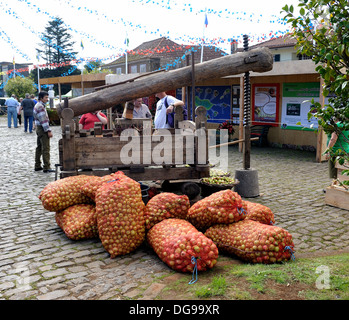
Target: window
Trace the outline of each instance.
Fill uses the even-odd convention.
[[[279,62],[280,60],[280,54],[275,54],[273,58],[275,59],[273,59],[275,63],[276,62]]]
[[[131,73],[137,73],[137,65],[133,65],[132,67],[131,65]]]
[[[146,64],[141,64],[140,67],[140,73],[145,73],[146,71]]]
[[[309,60],[313,58],[304,54],[298,54],[297,57],[298,60]]]
[[[121,68],[117,68],[116,70],[116,74],[120,75],[122,73],[122,69]]]

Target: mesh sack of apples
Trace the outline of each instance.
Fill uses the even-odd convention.
[[[192,258],[196,258],[198,271],[203,271],[213,267],[218,259],[218,250],[236,255],[244,260],[255,263],[271,263],[287,260],[292,254],[292,250],[284,250],[288,247],[293,248],[292,236],[286,231],[280,228],[266,225],[274,223],[274,215],[268,207],[242,200],[238,194],[229,189],[217,192],[197,202],[191,208],[188,197],[169,193],[161,193],[155,196],[144,205],[139,183],[127,177],[121,172],[102,177],[88,176],[76,176],[62,179],[51,183],[39,194],[45,209],[56,212],[56,222],[70,239],[76,240],[99,237],[103,246],[112,258],[131,252],[143,243],[145,238],[163,262],[173,269],[182,272],[191,272],[194,267]],[[198,230],[208,230],[204,234]]]
[[[190,203],[189,199],[187,195],[178,195],[173,193],[167,192],[163,192],[152,197],[148,202],[145,208],[144,213],[145,221],[147,230],[151,229],[154,225],[160,222],[165,219],[171,218],[175,218],[186,219],[188,211],[190,207]]]
[[[246,213],[245,215],[245,219],[257,221],[264,224],[273,225],[275,222],[274,214],[270,208],[264,205],[257,203],[249,202],[251,201],[242,200],[242,206]]]
[[[94,176],[81,175],[73,176],[51,182],[43,188],[39,195],[39,199],[40,199],[44,208],[49,211],[56,212],[61,211],[73,205],[80,204],[93,203],[93,199],[81,192],[81,187],[92,180]]]
[[[45,187],[39,196],[45,209],[50,211],[54,211],[57,225],[63,230],[67,237],[73,240],[79,240],[97,237],[100,238],[104,247],[110,254],[112,258],[120,254],[125,254],[130,252],[137,248],[145,239],[145,228],[143,211],[144,207],[139,183],[127,177],[121,171],[113,174],[101,177],[80,175],[65,178],[52,182]]]
[[[110,255],[113,258],[119,255],[123,255],[131,252],[141,245],[145,239],[144,203],[143,203],[140,184],[127,176],[123,175],[104,184],[98,188],[95,198],[96,202],[97,223],[99,236],[103,246]]]
[[[55,213],[55,219],[57,224],[64,232],[69,239],[74,240],[79,240],[93,238],[97,238],[98,236],[97,221],[96,208],[94,204],[78,204],[69,207],[61,211]]]
[[[163,220],[152,227],[147,234],[147,241],[161,260],[171,268],[174,270],[181,272],[193,272],[196,263],[197,271],[204,271],[208,269],[213,268],[217,261],[218,255],[218,249],[211,239],[207,237],[201,232],[196,229],[191,223],[182,219],[172,218]],[[195,258],[196,262],[193,264],[193,258]]]
[[[227,224],[242,220],[245,216],[245,212],[242,206],[242,200],[239,194],[235,192],[230,189],[225,190],[214,193],[207,197],[200,200],[190,207],[188,211],[187,220],[200,230],[203,230],[208,228],[215,224],[223,223]]]
[[[244,220],[230,224],[218,224],[213,226],[206,230],[205,235],[215,243],[220,251],[237,256],[243,260],[253,263],[275,263],[289,260],[293,255],[293,251],[294,245],[291,234],[285,230],[279,227],[264,224],[257,221],[249,220]]]

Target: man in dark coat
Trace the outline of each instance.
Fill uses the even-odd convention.
[[[28,128],[28,121],[29,123],[29,132],[32,133],[33,127],[33,110],[35,105],[34,101],[30,98],[29,92],[25,94],[25,100],[24,98],[21,104],[21,109],[23,109],[24,119],[24,132],[27,132]]]

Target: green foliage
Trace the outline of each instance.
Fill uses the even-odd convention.
[[[19,76],[17,76],[17,77],[9,79],[4,89],[8,96],[10,96],[13,94],[15,94],[17,98],[24,98],[26,93],[30,94],[35,93],[36,89],[33,81],[29,78],[23,78]]]
[[[105,73],[112,74],[113,72],[109,69],[103,69],[103,64],[100,59],[95,61],[89,61],[84,67],[83,73],[86,74],[92,74]]]
[[[42,35],[42,43],[38,45],[43,49],[38,48],[36,49],[40,56],[45,59],[47,64],[58,64],[60,63],[75,60],[77,52],[73,52],[73,47],[75,43],[71,40],[72,36],[68,33],[68,29],[64,27],[64,23],[62,19],[57,17],[53,20],[49,21]]]
[[[86,74],[95,73],[99,73],[100,71],[101,65],[102,67],[102,62],[99,60],[95,60],[97,61],[89,61],[84,67],[83,73]]]
[[[48,67],[40,70],[40,78],[46,78],[59,77],[65,74],[70,75],[82,74],[80,70],[76,69],[76,66],[72,66],[69,62],[75,60],[77,52],[73,51],[73,49],[75,42],[71,41],[72,37],[69,33],[67,28],[64,27],[64,21],[58,17],[49,22],[42,34],[41,40],[42,42],[36,50],[45,61]],[[37,83],[38,71],[36,68],[31,71],[30,76],[36,84]],[[63,95],[71,90],[71,85],[61,85],[61,92]],[[56,84],[54,89],[57,94],[58,88]],[[54,66],[52,69],[50,65]]]
[[[60,119],[57,112],[57,109],[53,108],[46,108],[47,112],[49,117],[50,125],[59,125],[60,123]]]
[[[223,296],[225,293],[227,287],[226,280],[223,276],[215,276],[212,280],[211,284],[198,288],[195,293],[197,297],[206,297],[219,296]]]
[[[284,20],[293,27],[291,34],[297,41],[296,49],[298,53],[311,56],[316,65],[316,70],[324,81],[323,94],[329,97],[329,104],[323,108],[320,103],[312,101],[314,107],[309,114],[309,117],[313,116],[318,119],[319,125],[323,128],[326,133],[336,132],[339,136],[343,130],[349,130],[349,47],[349,6],[347,0],[299,0],[299,15],[295,14],[293,6],[284,5],[282,13],[286,13]],[[348,153],[346,152],[336,155],[331,150],[327,150],[332,156],[336,156],[342,161],[349,160]],[[343,124],[343,128],[338,128],[337,123],[338,121]]]

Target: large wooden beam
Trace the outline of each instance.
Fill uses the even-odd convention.
[[[102,109],[107,109],[121,103],[140,97],[148,96],[159,92],[166,91],[186,86],[190,86],[192,82],[191,66],[181,68],[161,73],[154,74],[129,83],[122,84],[78,97],[74,98],[69,101],[69,106],[74,112],[74,116],[77,116]],[[237,53],[201,63],[195,65],[195,82],[198,83],[217,78],[244,73],[248,71],[261,72],[271,71],[273,64],[273,60],[271,52],[268,48],[260,48],[245,52]],[[64,106],[63,102],[56,107],[60,116]]]

